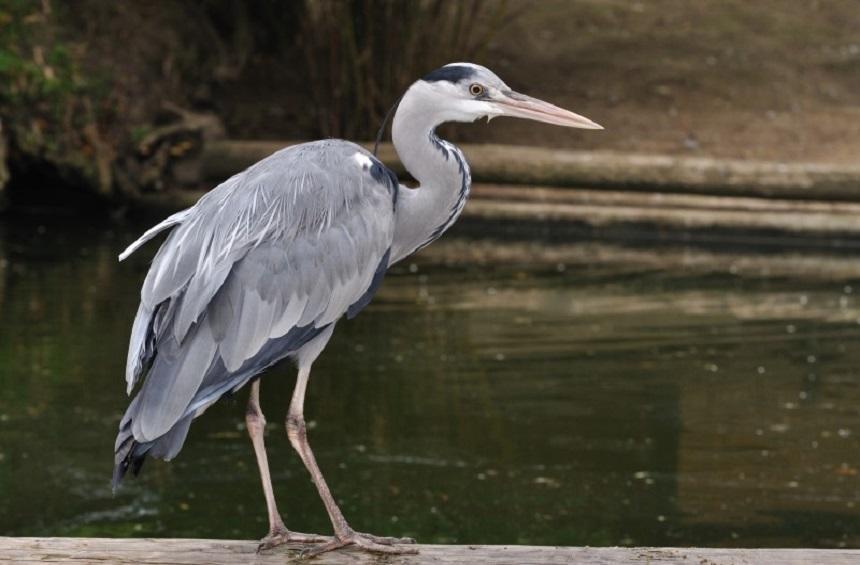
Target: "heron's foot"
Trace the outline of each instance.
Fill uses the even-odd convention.
[[[275,528],[259,542],[257,553],[274,548],[287,543],[322,543],[334,541],[331,536],[326,536],[289,531],[285,528]]]
[[[358,532],[350,531],[346,535],[340,536],[305,550],[301,554],[302,558],[312,558],[327,552],[353,545],[365,551],[381,554],[418,554],[417,548],[411,547],[399,547],[395,544],[414,544],[415,540],[411,538],[384,537]]]

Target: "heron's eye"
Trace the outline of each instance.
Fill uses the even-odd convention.
[[[483,94],[485,90],[483,86],[477,83],[472,83],[469,87],[470,94],[477,97]]]

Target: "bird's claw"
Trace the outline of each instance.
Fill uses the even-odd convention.
[[[271,531],[269,534],[262,538],[257,548],[258,553],[289,543],[324,543],[333,541],[332,536],[325,536],[314,534],[309,534],[290,531],[284,528]]]
[[[337,536],[333,539],[302,551],[300,555],[301,559],[309,559],[330,551],[353,545],[363,550],[374,553],[394,555],[417,554],[419,549],[408,547],[396,547],[395,544],[414,544],[415,540],[411,538],[382,537],[358,532],[352,532],[343,536]]]

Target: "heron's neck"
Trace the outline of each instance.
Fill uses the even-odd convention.
[[[404,166],[419,182],[418,189],[401,188],[396,214],[396,223],[392,253],[392,263],[400,260],[436,239],[456,221],[466,202],[471,184],[470,169],[461,151],[452,144],[435,136],[435,127],[447,120],[442,116],[426,109],[433,105],[423,97],[423,93],[413,86],[404,96],[395,115],[392,126],[392,135],[394,146]]]

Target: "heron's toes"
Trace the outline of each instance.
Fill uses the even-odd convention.
[[[329,542],[334,539],[330,536],[326,536],[314,534],[309,534],[297,532],[292,532],[284,528],[271,531],[268,535],[261,539],[257,549],[258,553],[264,551],[289,543],[320,543]]]
[[[290,532],[285,530],[283,531],[273,531],[261,539],[257,549],[257,553],[272,549],[289,542],[290,540]]]
[[[417,548],[407,547],[399,547],[393,544],[406,543],[415,543],[409,538],[380,537],[356,532],[352,532],[346,536],[338,537],[305,550],[301,554],[302,558],[307,559],[315,557],[324,553],[352,545],[369,552],[383,554],[418,554]]]

